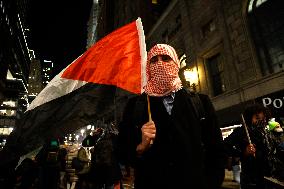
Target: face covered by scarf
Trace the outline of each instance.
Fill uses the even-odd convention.
[[[178,57],[173,47],[166,44],[158,44],[152,47],[148,53],[147,60],[146,71],[147,83],[144,88],[147,95],[152,96],[166,96],[172,92],[176,92],[182,88],[182,84],[178,74],[180,65]],[[160,59],[154,62],[149,60],[159,55],[165,55],[170,57],[171,59],[167,61]]]

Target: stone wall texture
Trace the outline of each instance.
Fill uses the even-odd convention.
[[[262,76],[258,61],[257,61],[255,49],[248,25],[247,16],[247,7],[250,0],[205,0],[201,1],[197,0],[173,0],[158,21],[146,38],[147,48],[154,44],[163,42],[171,45],[176,48],[179,55],[185,54],[187,57],[187,64],[190,68],[194,66],[198,68],[199,76],[199,81],[197,89],[199,92],[208,94],[212,99],[216,110],[221,110],[228,107],[249,101],[261,96],[284,89],[284,73],[280,72],[266,76]],[[226,90],[221,95],[213,96],[211,82],[208,76],[208,68],[206,64],[207,59],[219,53],[222,59],[223,65],[224,82]],[[180,23],[176,20],[181,19]]]

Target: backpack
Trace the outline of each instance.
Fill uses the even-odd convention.
[[[58,152],[56,151],[57,152],[51,151],[50,151],[47,153],[46,162],[49,164],[53,164],[58,162]]]
[[[74,157],[72,160],[71,164],[72,168],[74,168],[76,171],[77,172],[82,170],[84,166],[83,162],[80,161],[78,157]]]

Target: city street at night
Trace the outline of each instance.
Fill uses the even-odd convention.
[[[161,188],[233,189],[279,189],[284,187],[284,4],[281,0],[104,0],[0,0],[0,189],[157,189]]]

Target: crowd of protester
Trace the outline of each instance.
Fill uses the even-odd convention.
[[[193,93],[183,88],[178,73],[180,64],[176,52],[171,46],[164,44],[157,44],[148,53],[146,70],[148,79],[145,89],[145,94],[130,99],[125,108],[122,120],[116,129],[112,123],[110,127],[98,127],[84,139],[70,165],[68,163],[68,150],[60,145],[58,139],[53,138],[48,140],[34,158],[25,158],[16,169],[7,169],[6,183],[11,184],[5,188],[22,189],[65,189],[67,185],[67,170],[73,169],[77,177],[75,189],[114,189],[123,188],[124,176],[132,177],[131,170],[134,170],[134,185],[136,189],[167,188],[189,188],[196,185],[203,189],[220,189],[225,176],[225,165],[229,170],[240,171],[240,177],[236,174],[234,178],[240,184],[242,189],[276,189],[277,182],[273,187],[268,179],[274,178],[280,185],[284,183],[284,137],[282,125],[274,119],[267,108],[259,104],[254,104],[245,108],[242,114],[242,126],[237,128],[227,137],[223,139],[214,108],[207,95]],[[127,174],[122,174],[125,169]],[[19,162],[12,162],[16,165]]]
[[[115,140],[117,135],[117,131],[111,130],[104,128],[98,128],[84,139],[75,152],[72,152],[73,160],[70,161],[68,166],[68,157],[69,153],[67,148],[60,144],[58,139],[54,138],[48,140],[34,158],[26,157],[10,176],[9,182],[10,184],[5,187],[16,189],[67,189],[68,175],[66,171],[69,169],[75,169],[75,174],[78,178],[75,187],[77,189],[113,189],[121,184],[122,173],[115,153]]]
[[[234,180],[240,183],[241,189],[266,189],[273,188],[265,178],[275,178],[281,184],[284,180],[284,161],[283,157],[284,147],[284,137],[283,130],[280,124],[273,119],[266,108],[259,104],[255,104],[247,107],[243,114],[246,125],[246,129],[244,126],[236,128],[229,136],[224,139],[225,152],[227,158],[224,162],[229,170],[241,172],[240,176],[234,175]],[[103,128],[98,128],[84,139],[73,160],[70,168],[75,169],[75,173],[78,178],[75,189],[100,189],[105,188],[110,189],[119,188],[123,188],[123,169],[128,178],[130,175],[130,164],[123,164],[126,162],[119,162],[118,146],[118,131],[114,132]],[[68,150],[60,145],[58,139],[51,139],[43,146],[34,159],[26,157],[15,170],[10,182],[14,184],[12,188],[35,189],[65,189],[67,185],[66,174]]]

